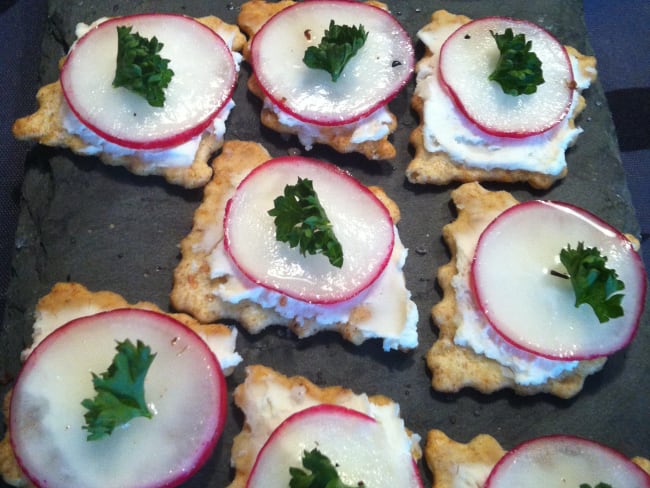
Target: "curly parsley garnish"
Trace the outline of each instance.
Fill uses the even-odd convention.
[[[141,36],[137,33],[131,33],[132,26],[117,26],[118,46],[116,72],[112,83],[114,87],[124,87],[144,97],[152,107],[163,107],[165,100],[164,89],[168,86],[174,73],[168,66],[169,60],[163,58],[158,54],[164,46],[155,36],[150,39]]]
[[[92,378],[96,395],[94,399],[86,399],[82,401],[82,406],[88,410],[84,416],[86,423],[82,428],[88,431],[87,440],[97,440],[111,434],[115,428],[125,424],[135,417],[141,417],[151,418],[144,396],[144,381],[148,370],[155,356],[148,347],[138,340],[136,347],[128,338],[125,342],[118,342],[116,347],[117,353],[107,371],[99,376],[92,372]]]
[[[332,226],[323,208],[313,187],[313,182],[309,179],[298,178],[296,185],[286,185],[282,196],[277,197],[274,201],[274,208],[268,211],[269,216],[275,217],[274,221],[276,228],[276,239],[281,242],[287,242],[292,247],[300,246],[301,255],[321,253],[328,257],[329,261],[333,266],[342,267],[343,261],[343,255],[342,248],[333,231]]]
[[[356,26],[340,25],[335,24],[334,20],[330,20],[329,29],[326,29],[323,37],[318,46],[312,46],[308,47],[304,54],[303,61],[309,68],[326,70],[330,74],[333,82],[337,81],[347,63],[361,48],[364,44],[368,35],[363,25]]]
[[[612,488],[612,486],[608,484],[603,482],[600,482],[593,487],[594,488]],[[590,485],[586,483],[582,483],[584,484],[580,484],[579,488],[592,488],[591,485]]]
[[[504,93],[515,96],[523,94],[531,94],[537,91],[537,86],[544,83],[541,62],[535,53],[531,51],[532,41],[526,42],[524,34],[514,35],[511,28],[507,28],[504,34],[491,33],[496,42],[500,55],[496,68],[490,75],[489,79],[500,84]]]
[[[576,249],[572,249],[570,244],[560,252],[560,260],[566,269],[572,284],[576,297],[575,303],[576,307],[584,303],[590,305],[601,323],[606,322],[610,319],[622,316],[623,310],[621,302],[624,295],[619,292],[624,289],[624,283],[619,279],[615,270],[606,267],[607,256],[602,256],[597,248],[585,248],[583,242],[579,242]]]
[[[302,466],[311,472],[307,472],[301,468],[289,467],[291,478],[289,486],[291,488],[357,488],[365,486],[362,481],[354,485],[349,485],[342,482],[335,467],[327,456],[323,455],[318,449],[314,449],[308,452],[304,451],[302,459]]]

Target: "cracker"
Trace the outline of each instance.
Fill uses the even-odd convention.
[[[559,174],[522,170],[493,168],[486,169],[470,165],[463,161],[455,160],[445,151],[429,152],[425,146],[423,135],[424,127],[424,99],[419,95],[417,86],[411,102],[414,110],[418,113],[420,120],[418,127],[411,133],[409,140],[414,149],[414,156],[406,171],[407,178],[411,183],[444,185],[452,182],[493,181],[508,183],[523,182],[536,189],[548,189],[556,181],[567,176],[566,164]],[[422,28],[420,32],[430,33],[467,23],[472,19],[465,16],[452,14],[443,10],[433,12],[430,22]],[[577,59],[581,75],[592,82],[596,80],[595,57],[583,55],[571,46],[566,46],[568,53]],[[437,55],[426,46],[426,53],[416,66],[417,80],[419,84],[432,63]],[[575,129],[575,119],[586,107],[585,98],[578,94],[578,102],[568,123],[569,128]]]
[[[231,454],[231,464],[235,470],[235,477],[228,488],[244,488],[258,453],[274,429],[293,412],[318,404],[336,404],[357,410],[367,414],[377,413],[383,410],[383,415],[399,419],[399,406],[389,398],[381,395],[368,396],[364,394],[358,394],[341,386],[333,386],[321,388],[302,376],[287,377],[267,367],[259,365],[248,366],[246,380],[236,388],[234,394],[235,404],[243,411],[245,418],[242,430],[234,439]],[[419,459],[422,453],[419,444],[419,437],[405,429],[405,433],[409,438],[411,452],[415,460]]]
[[[223,140],[208,131],[204,132],[192,161],[188,161],[188,166],[169,166],[153,165],[148,162],[141,152],[135,152],[129,155],[117,156],[107,152],[96,153],[96,148],[88,145],[77,135],[68,132],[64,126],[64,113],[68,110],[59,79],[40,88],[36,95],[38,106],[37,112],[15,121],[12,128],[13,134],[19,140],[34,141],[47,146],[66,148],[77,154],[86,155],[96,155],[103,163],[113,166],[121,166],[134,174],[143,176],[154,175],[161,176],[170,183],[187,188],[196,188],[205,185],[212,175],[212,171],[209,165],[209,158],[223,145]],[[234,51],[239,51],[243,48],[245,40],[244,36],[235,25],[228,24],[213,16],[209,16],[196,19],[210,28],[231,44]]]
[[[234,304],[221,297],[219,286],[229,286],[229,282],[238,283],[240,278],[228,276],[211,279],[209,261],[211,252],[223,241],[223,222],[225,207],[240,181],[253,169],[271,158],[268,152],[258,143],[239,141],[227,141],[221,152],[213,161],[215,176],[205,187],[203,201],[194,215],[192,231],[181,241],[181,260],[174,271],[174,281],[170,298],[174,308],[192,315],[202,322],[209,322],[221,319],[235,319],[252,334],[258,333],[270,325],[288,326],[299,338],[307,337],[325,329],[338,331],[346,340],[359,344],[367,338],[364,322],[369,315],[363,301],[355,307],[348,322],[320,326],[316,321],[300,317],[286,318],[270,308],[266,308],[250,300],[242,300]],[[370,187],[372,191],[387,208],[394,223],[399,220],[399,208],[379,187]],[[404,307],[410,306],[405,302]]]
[[[313,142],[327,145],[340,153],[346,153],[357,152],[372,160],[382,160],[391,159],[396,156],[396,149],[388,138],[397,128],[397,119],[394,114],[389,113],[391,121],[388,125],[388,134],[379,140],[356,143],[351,140],[355,128],[354,124],[335,127],[310,125],[310,134],[309,139]],[[244,58],[250,61],[250,42],[255,34],[270,17],[297,2],[290,0],[283,0],[279,2],[268,2],[264,0],[250,0],[242,5],[237,22],[241,29],[250,39],[243,50]],[[282,134],[298,135],[301,131],[300,127],[283,124],[273,110],[264,104],[261,110],[260,119],[263,125]],[[265,96],[254,74],[249,79],[247,86],[251,93],[264,102]],[[366,3],[388,10],[387,5],[380,2],[370,1]],[[303,144],[309,150],[311,146],[305,138]]]
[[[163,313],[177,320],[197,333],[217,355],[225,375],[231,374],[235,366],[241,361],[241,357],[234,350],[237,330],[221,324],[201,324],[189,315],[180,313],[166,313],[153,303],[144,301],[131,304],[118,294],[108,291],[92,292],[79,283],[56,283],[48,294],[41,298],[35,308],[34,343],[23,352],[23,360],[27,357],[40,340],[57,328],[76,318],[120,308],[133,308]],[[8,429],[0,443],[0,472],[5,482],[15,486],[32,486],[21,470],[14,456]],[[3,405],[3,413],[6,425],[8,421],[11,390],[5,397]]]
[[[600,370],[606,362],[606,358],[580,361],[575,369],[547,382],[536,385],[520,385],[515,380],[513,371],[494,360],[454,343],[454,336],[462,319],[457,306],[455,290],[452,285],[452,279],[457,273],[458,244],[460,239],[476,241],[484,228],[498,215],[506,209],[518,203],[508,192],[489,192],[477,183],[465,183],[451,193],[452,199],[458,210],[458,215],[455,221],[443,227],[443,238],[451,253],[450,261],[438,269],[437,278],[443,292],[443,299],[432,308],[432,317],[439,330],[438,338],[426,355],[426,362],[432,374],[432,385],[435,390],[446,392],[456,392],[465,387],[472,387],[484,393],[489,393],[506,388],[512,388],[517,394],[528,395],[545,392],[563,398],[568,398],[575,395],[581,390],[586,377]]]
[[[463,443],[452,440],[446,434],[439,430],[433,429],[428,433],[424,451],[425,460],[434,477],[433,488],[451,488],[459,486],[483,486],[492,469],[506,452],[495,438],[486,434],[477,435],[467,443]],[[631,460],[650,475],[650,460],[640,457],[636,457]]]

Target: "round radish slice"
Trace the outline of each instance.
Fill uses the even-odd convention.
[[[484,230],[477,245],[471,270],[471,284],[478,304],[487,319],[504,339],[519,348],[547,358],[562,360],[577,360],[605,356],[628,345],[637,329],[646,295],[646,275],[641,259],[625,236],[587,211],[564,203],[537,201],[530,201],[512,207],[501,214]],[[575,294],[569,279],[555,276],[550,271],[565,272],[559,259],[560,251],[569,245],[575,250],[579,242],[583,242],[585,248],[595,247],[607,258],[606,267],[615,270],[625,286],[622,304],[624,315],[601,324],[591,307],[585,303],[575,308]]]
[[[413,70],[414,62],[413,48],[408,34],[387,11],[359,2],[343,0],[298,3],[277,13],[254,36],[251,46],[251,60],[255,75],[265,94],[274,104],[301,121],[326,126],[350,123],[370,114],[393,99],[408,80]],[[333,82],[327,71],[307,67],[302,61],[307,47],[318,46],[332,19],[336,25],[363,26],[368,35],[364,45],[349,61],[337,81]]]
[[[305,302],[326,304],[344,301],[356,296],[372,284],[380,275],[389,261],[394,245],[394,226],[387,209],[367,188],[335,166],[303,157],[284,157],[271,160],[254,169],[240,184],[226,208],[224,226],[224,239],[225,249],[241,272],[255,283],[288,296]],[[343,264],[340,268],[333,266],[324,254],[302,255],[299,248],[277,240],[274,219],[267,212],[274,207],[274,198],[283,195],[285,185],[295,185],[299,177],[310,180],[343,251]]]
[[[440,79],[449,92],[457,107],[479,128],[492,135],[511,137],[524,137],[543,132],[557,125],[567,114],[572,100],[574,80],[571,64],[565,48],[549,33],[540,27],[529,22],[499,17],[490,17],[470,22],[460,27],[446,40],[441,49],[439,69]],[[510,27],[515,35],[523,33],[527,41],[532,41],[532,50],[541,61],[544,81],[533,94],[513,96],[505,93],[497,82],[488,79],[497,65],[500,53],[492,34],[502,34]]]
[[[650,477],[641,468],[616,451],[595,442],[574,436],[558,435],[543,437],[526,442],[506,454],[493,469],[485,484],[485,488],[495,488],[524,486],[528,488],[545,488],[551,486],[579,487],[585,484],[595,488],[600,482],[618,488],[650,488]]]
[[[209,457],[222,431],[225,420],[227,392],[223,375],[215,356],[195,333],[177,321],[159,313],[130,309],[120,309],[74,320],[54,332],[43,340],[27,359],[15,384],[11,403],[10,428],[12,445],[20,466],[35,485],[45,487],[147,487],[176,486],[191,476]],[[140,339],[156,355],[147,372],[144,385],[145,399],[153,418],[136,417],[104,438],[87,441],[88,431],[83,430],[85,409],[80,402],[96,397],[90,372],[100,375],[108,370],[116,353],[116,343],[128,339],[134,344]]]
[[[143,14],[110,19],[92,28],[74,44],[62,68],[61,83],[67,103],[81,122],[98,135],[111,142],[131,149],[159,149],[177,146],[198,135],[210,125],[218,113],[230,98],[236,82],[237,72],[232,53],[222,38],[209,28],[188,16],[165,14]],[[148,39],[155,37],[164,45],[159,55],[170,61],[168,67],[175,73],[164,92],[165,102],[163,107],[152,107],[145,98],[124,87],[114,88],[112,84],[116,72],[117,26],[132,26],[132,31]]]
[[[383,426],[373,418],[357,411],[334,405],[318,405],[298,412],[289,417],[276,428],[259,453],[248,481],[247,488],[287,488],[291,479],[290,468],[299,468],[307,473],[311,473],[302,463],[304,453],[315,449],[328,458],[336,470],[342,482],[351,485],[378,488],[395,488],[422,487],[417,468],[409,450],[399,439],[393,439]]]

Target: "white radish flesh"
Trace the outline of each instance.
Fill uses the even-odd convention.
[[[408,80],[413,70],[414,62],[413,48],[408,34],[389,13],[379,8],[358,2],[341,0],[298,3],[277,13],[256,33],[251,46],[252,63],[255,75],[267,97],[276,105],[299,120],[319,125],[340,125],[353,122],[368,115],[394,98]],[[348,63],[337,81],[333,82],[329,73],[323,70],[309,68],[303,62],[303,56],[309,46],[318,46],[332,19],[338,25],[363,26],[368,34],[365,44]]]
[[[563,360],[589,359],[608,355],[626,346],[631,340],[637,329],[646,295],[646,275],[641,259],[627,238],[602,220],[586,211],[568,204],[542,201],[531,201],[512,207],[501,214],[483,231],[476,249],[471,271],[471,280],[477,303],[494,329],[510,343],[522,349],[547,358]],[[625,286],[622,304],[624,315],[601,324],[590,306],[585,304],[575,307],[575,294],[570,280],[551,275],[551,270],[565,272],[559,260],[560,251],[570,245],[574,250],[579,242],[584,242],[584,248],[596,247],[607,258],[606,267],[615,270]]]
[[[524,137],[544,132],[555,126],[566,116],[572,100],[574,80],[571,64],[565,48],[550,34],[540,27],[529,22],[499,17],[490,17],[476,20],[462,26],[447,39],[441,48],[439,69],[441,82],[448,90],[457,107],[478,127],[489,134],[508,137]],[[527,41],[532,41],[532,50],[542,62],[544,83],[538,85],[535,93],[515,96],[504,93],[500,85],[488,78],[496,67],[500,54],[496,43],[491,33],[502,34],[510,27],[515,35],[523,33]]]
[[[66,101],[74,113],[89,129],[110,142],[132,149],[157,149],[175,147],[198,135],[209,126],[231,97],[237,78],[236,66],[231,51],[222,38],[209,28],[188,16],[166,14],[143,14],[110,19],[92,28],[73,45],[61,71],[61,82]],[[112,86],[116,68],[117,26],[132,26],[132,32],[149,39],[155,36],[164,45],[159,55],[170,60],[168,67],[175,72],[166,90],[164,107],[152,107],[145,98],[123,87],[116,88]]]
[[[160,313],[130,309],[121,309],[74,320],[58,329],[42,341],[27,359],[15,385],[11,403],[10,429],[13,448],[20,465],[29,478],[38,486],[57,487],[83,486],[87,488],[175,486],[190,477],[209,457],[222,431],[225,420],[227,392],[223,375],[215,356],[195,333],[180,323]],[[130,340],[134,344],[140,339],[156,355],[145,377],[145,398],[153,418],[139,417],[114,430],[109,437],[87,442],[87,431],[83,430],[85,409],[81,404],[82,400],[95,397],[91,372],[99,375],[107,370],[115,354],[116,341]]]
[[[285,157],[272,160],[256,168],[241,183],[227,205],[224,224],[225,233],[224,240],[226,250],[238,268],[253,282],[296,299],[312,303],[335,303],[352,298],[370,286],[380,275],[388,263],[394,244],[394,226],[386,207],[365,187],[349,175],[333,165],[302,157]],[[299,248],[277,240],[274,219],[267,212],[274,207],[274,199],[283,194],[286,185],[295,185],[299,177],[312,180],[314,189],[343,251],[343,264],[341,268],[333,266],[324,254],[301,255]]]
[[[585,483],[594,488],[601,482],[615,488],[650,488],[650,477],[641,468],[619,453],[605,446],[589,440],[572,436],[557,435],[538,438],[524,443],[506,454],[493,469],[484,488],[506,488],[519,487],[536,488],[561,487],[578,487]]]
[[[319,405],[298,412],[289,417],[273,432],[259,453],[247,484],[247,488],[287,488],[289,484],[291,467],[303,469],[302,460],[304,452],[317,449],[331,461],[343,482],[355,486],[362,481],[364,486],[376,488],[420,488],[422,484],[410,451],[400,448],[400,443],[391,439],[381,424],[371,417],[357,411],[334,405]]]

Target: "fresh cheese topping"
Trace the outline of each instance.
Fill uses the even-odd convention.
[[[580,361],[562,361],[548,359],[525,352],[509,344],[496,333],[476,304],[470,285],[470,268],[475,249],[483,229],[501,212],[484,212],[481,222],[476,222],[472,229],[458,234],[456,238],[457,249],[456,260],[457,273],[452,279],[452,285],[455,290],[458,316],[455,321],[459,324],[453,341],[460,346],[469,348],[476,352],[496,361],[512,371],[515,382],[521,385],[537,385],[576,369]]]
[[[424,120],[423,136],[425,149],[430,153],[443,152],[449,154],[452,159],[471,167],[487,169],[526,170],[552,175],[559,175],[566,166],[565,152],[583,130],[573,126],[572,120],[580,99],[579,92],[590,85],[590,78],[579,69],[577,57],[569,54],[577,86],[568,113],[560,123],[551,129],[540,134],[519,138],[500,137],[487,134],[467,119],[458,109],[440,82],[438,74],[438,54],[443,43],[462,23],[458,22],[446,25],[435,30],[421,30],[417,35],[434,55],[418,64],[416,95],[424,100],[423,116]]]
[[[245,415],[251,434],[249,440],[250,452],[258,453],[271,434],[284,420],[293,414],[321,403],[318,399],[311,395],[305,385],[297,384],[292,386],[275,380],[275,376],[265,376],[254,381],[247,379],[245,383],[245,395],[243,401],[238,403]],[[365,414],[375,419],[384,429],[388,442],[397,452],[410,457],[412,453],[420,453],[419,445],[420,437],[416,433],[406,434],[404,422],[400,417],[400,408],[397,403],[389,402],[381,405],[371,402],[366,394],[356,394],[350,392],[337,398],[336,404]],[[233,458],[236,458],[238,453],[233,452]]]
[[[389,135],[393,119],[387,106],[382,106],[367,116],[350,123],[338,126],[327,126],[327,131],[335,133],[352,133],[350,143],[359,144],[370,141],[377,141]],[[306,150],[311,150],[314,143],[319,141],[323,134],[324,127],[297,119],[272,102],[269,98],[264,97],[264,108],[273,111],[281,124],[292,129]]]

